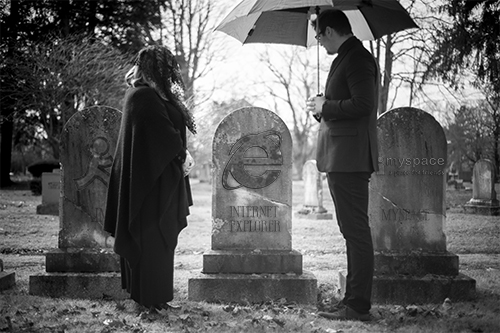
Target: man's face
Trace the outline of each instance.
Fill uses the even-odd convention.
[[[317,33],[316,37],[318,41],[325,49],[329,55],[332,55],[337,53],[340,46],[341,46],[342,42],[341,37],[335,30],[330,27],[326,27],[325,31],[322,33]]]

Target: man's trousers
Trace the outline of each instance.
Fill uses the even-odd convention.
[[[343,301],[344,304],[356,311],[363,314],[368,313],[371,307],[371,296],[373,276],[374,254],[371,232],[368,217],[368,204],[369,194],[368,185],[371,173],[365,172],[329,172],[327,176],[330,192],[332,196],[336,211],[336,216],[340,230],[346,242],[347,264],[346,292]]]

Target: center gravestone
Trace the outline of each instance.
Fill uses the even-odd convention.
[[[212,248],[203,255],[203,272],[189,280],[189,299],[195,301],[222,302],[258,302],[285,298],[289,301],[300,303],[312,304],[316,302],[316,280],[312,274],[302,270],[302,254],[292,249],[292,143],[290,134],[285,124],[275,113],[261,108],[250,107],[237,110],[226,117],[219,125],[215,133],[213,143]]]
[[[119,260],[112,248],[114,240],[103,228],[103,223],[108,182],[121,121],[121,111],[109,107],[95,106],[76,113],[66,122],[61,135],[61,184],[59,217],[60,225],[58,248],[50,251],[46,254],[46,274],[30,276],[30,294],[56,297],[101,298],[106,295],[122,298],[127,296],[121,289]]]
[[[372,295],[374,302],[420,303],[441,302],[447,297],[454,300],[471,298],[475,291],[475,281],[459,273],[459,261],[457,256],[447,251],[444,229],[446,218],[445,189],[447,146],[445,135],[441,125],[429,114],[416,108],[397,108],[389,111],[380,116],[377,122],[379,147],[379,171],[373,174],[370,184],[369,216],[375,254],[375,272]]]

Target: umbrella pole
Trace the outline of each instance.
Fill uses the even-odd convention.
[[[320,89],[320,68],[319,49],[319,42],[317,39],[317,96],[321,96]],[[319,18],[320,7],[318,6],[317,5],[315,9],[316,13],[316,33],[317,33],[319,29],[318,16]]]

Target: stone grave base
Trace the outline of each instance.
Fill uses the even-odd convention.
[[[212,250],[203,253],[203,273],[208,274],[228,273],[231,274],[254,274],[269,273],[273,274],[288,273],[302,274],[302,254],[295,250],[288,251],[270,250],[218,250]]]
[[[411,304],[442,303],[446,298],[450,298],[452,301],[469,300],[475,297],[476,281],[462,274],[451,276],[435,275],[429,274],[421,277],[417,277],[402,275],[375,275],[374,278],[372,292],[372,303],[377,304],[398,304],[402,305]],[[345,291],[346,277],[346,272],[339,272],[339,279],[340,295],[344,295]]]
[[[416,251],[412,253],[394,253],[376,252],[374,256],[374,275],[396,275],[423,276],[428,274],[441,275],[449,275],[454,276],[459,273],[459,257],[453,253],[447,252],[440,253],[420,252]]]
[[[319,220],[331,220],[333,219],[333,215],[330,213],[323,213],[311,212],[307,213],[298,212],[294,213],[294,217],[300,219]]]
[[[0,271],[0,291],[2,291],[10,288],[14,286],[15,284],[15,274],[14,272],[10,272],[10,273],[4,271]]]
[[[317,281],[314,275],[310,272],[304,271],[302,275],[290,274],[208,274],[200,273],[193,278],[189,279],[188,286],[188,297],[190,301],[223,302],[228,303],[235,302],[239,303],[246,302],[255,303],[276,300],[284,298],[288,301],[303,304],[310,304],[315,305],[317,302]]]
[[[119,256],[114,253],[112,249],[103,249],[81,248],[75,249],[71,248],[65,249],[53,249],[46,254],[46,271],[49,272],[105,272],[120,272],[120,265]]]
[[[34,275],[29,277],[29,293],[32,295],[52,297],[78,298],[87,299],[101,299],[105,298],[122,299],[129,298],[129,294],[121,288],[121,277],[120,273],[109,273],[48,273],[40,275]]]
[[[463,206],[466,214],[471,214],[490,216],[499,216],[500,214],[500,206],[498,205],[480,205],[468,203]]]
[[[74,248],[69,248],[65,249],[53,249],[46,254],[46,274],[30,276],[29,285],[29,293],[33,295],[56,297],[60,297],[94,299],[100,299],[107,297],[118,299],[129,298],[128,293],[122,290],[121,285],[120,265],[119,256],[114,253],[112,249]]]
[[[59,203],[55,203],[51,204],[41,204],[36,207],[36,213],[40,215],[50,215],[59,216]]]

